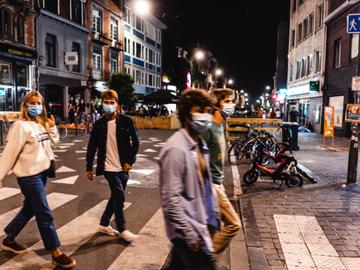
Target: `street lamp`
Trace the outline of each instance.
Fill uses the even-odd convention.
[[[146,15],[150,13],[151,7],[150,3],[146,0],[137,0],[136,2],[135,0],[134,7],[135,11],[138,15],[142,16]]]
[[[215,70],[215,75],[218,76],[222,76],[223,72],[221,68],[220,70],[219,68]]]
[[[200,50],[197,50],[195,53],[195,58],[197,61],[201,61],[205,59],[205,55],[204,51]]]
[[[266,90],[270,90],[272,88],[270,86],[266,86]]]
[[[229,79],[228,82],[229,85],[233,85],[234,84],[234,80],[233,79]]]

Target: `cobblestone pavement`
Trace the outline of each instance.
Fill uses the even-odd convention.
[[[344,268],[344,264],[338,263],[343,265],[336,268],[334,264],[322,267],[302,267],[291,265],[284,255],[283,249],[284,245],[279,238],[279,230],[276,226],[274,215],[299,216],[314,217],[321,229],[317,230],[312,224],[313,231],[309,228],[302,233],[303,239],[310,238],[321,230],[326,237],[324,240],[331,243],[327,245],[336,251],[335,255],[325,255],[331,257],[324,257],[328,261],[334,256],[339,259],[344,257],[348,259],[360,257],[360,187],[356,186],[344,188],[338,187],[321,188],[316,190],[287,190],[283,192],[270,192],[255,194],[244,195],[241,199],[241,208],[246,238],[252,269],[360,269],[360,268]],[[317,253],[313,254],[312,250],[308,245],[312,258],[316,258]],[[326,245],[317,243],[321,251]],[[298,258],[301,250],[297,249],[296,251]],[[305,260],[305,256],[301,256],[300,261]],[[285,225],[290,226],[288,222]]]

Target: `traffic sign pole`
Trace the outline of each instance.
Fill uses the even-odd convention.
[[[348,167],[347,184],[352,184],[357,182],[358,153],[359,144],[358,135],[358,123],[352,123],[351,128],[351,139],[349,153],[348,163]],[[349,34],[360,34],[360,14],[350,14],[347,18],[347,30]],[[358,42],[358,52],[356,70],[356,76],[359,77],[360,75],[360,42]],[[351,89],[354,90],[358,90],[353,92],[354,96],[354,103],[359,103],[359,93],[358,89]]]

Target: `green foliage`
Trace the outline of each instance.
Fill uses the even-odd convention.
[[[122,104],[129,104],[134,103],[135,99],[134,92],[135,90],[133,84],[134,86],[134,81],[130,75],[126,73],[118,73],[112,75],[110,80],[109,83],[109,88],[114,90],[118,93],[119,97],[119,102]]]

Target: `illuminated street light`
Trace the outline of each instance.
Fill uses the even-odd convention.
[[[248,93],[245,93],[244,96],[247,97],[248,95]]]
[[[264,95],[267,97],[270,95],[267,93]]]
[[[205,59],[205,55],[204,51],[200,50],[197,50],[195,54],[195,58],[197,61],[201,61]]]
[[[258,99],[255,101],[258,103],[260,103],[260,100]]]
[[[266,86],[266,90],[270,90],[272,88],[270,86]]]
[[[137,0],[134,4],[134,8],[136,13],[141,16],[142,16],[146,15],[150,13],[151,6],[150,3],[146,0]]]
[[[229,85],[233,85],[234,84],[234,80],[233,79],[229,79],[228,82]]]
[[[217,76],[221,76],[223,73],[224,72],[220,69],[216,69],[215,74]]]
[[[244,92],[244,90],[241,90],[240,93],[243,94]]]

